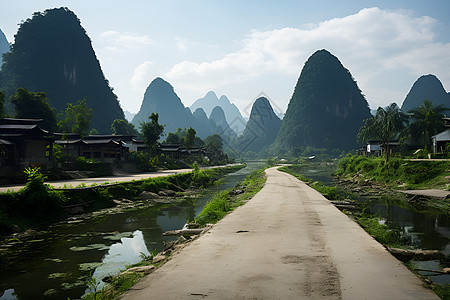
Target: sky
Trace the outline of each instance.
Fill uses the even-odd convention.
[[[167,0],[163,1],[141,0],[120,1],[112,0],[78,0],[68,1],[34,0],[0,0],[0,28],[11,43],[21,22],[31,17],[34,12],[56,7],[67,7],[75,13],[89,36],[104,73],[118,97],[123,109],[133,112],[139,111],[146,88],[154,78],[161,77],[171,84],[186,107],[212,89],[218,96],[225,95],[238,106],[244,116],[249,116],[253,101],[260,95],[266,95],[276,110],[285,112],[304,63],[317,50],[326,49],[336,56],[354,77],[372,109],[395,102],[400,106],[414,82],[422,75],[433,74],[439,78],[446,89],[450,88],[450,0],[392,0],[388,1],[354,0],[278,1],[256,0],[237,1],[195,0]]]

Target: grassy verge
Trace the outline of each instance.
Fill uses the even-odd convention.
[[[214,196],[205,206],[201,213],[195,218],[194,222],[203,225],[210,223],[215,223],[221,219],[227,214],[232,211],[237,207],[245,203],[263,187],[266,180],[264,169],[253,172],[244,179],[243,182],[233,189],[229,189],[221,192]]]
[[[78,189],[55,190],[50,185],[44,184],[44,176],[37,171],[30,171],[28,182],[24,188],[16,192],[0,193],[0,237],[19,231],[25,231],[32,228],[38,229],[70,216],[66,209],[75,206],[84,206],[83,213],[97,210],[118,205],[112,200],[124,198],[131,200],[139,200],[139,196],[143,192],[157,193],[161,191],[169,190],[178,193],[191,189],[203,189],[214,184],[227,173],[233,172],[243,167],[243,165],[201,170],[197,168],[190,172],[167,176],[103,186],[101,185]]]
[[[411,161],[393,157],[386,163],[383,158],[375,157],[368,157],[349,154],[339,161],[338,166],[337,175],[347,178],[351,178],[360,182],[366,180],[379,182],[393,188],[410,189],[420,189],[431,188],[444,189],[448,190],[448,180],[446,176],[450,175],[450,161]]]
[[[293,165],[291,166],[284,166],[277,169],[284,172],[285,172],[294,176],[300,180],[304,182],[325,196],[329,200],[336,200],[334,201],[345,200],[352,196],[350,193],[340,190],[336,187],[332,186],[328,186],[323,183],[319,181],[315,181],[305,176],[300,173],[301,171],[306,165]]]

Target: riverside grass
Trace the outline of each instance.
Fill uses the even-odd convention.
[[[392,156],[387,163],[383,158],[377,157],[368,157],[350,154],[347,154],[345,157],[339,160],[336,175],[346,178],[354,178],[359,181],[366,180],[381,182],[393,188],[401,187],[403,189],[420,189],[429,188],[448,189],[448,179],[445,177],[450,175],[450,161],[412,161]]]
[[[239,206],[242,205],[257,193],[264,186],[266,179],[265,173],[264,172],[265,168],[253,172],[247,176],[241,183],[237,185],[244,192],[236,196],[232,189],[228,189],[218,193],[206,204],[202,211],[194,220],[194,222],[203,226],[209,223],[215,223],[221,219],[227,214]]]

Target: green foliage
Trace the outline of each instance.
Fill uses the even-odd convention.
[[[162,142],[165,144],[179,144],[181,143],[181,139],[180,136],[175,133],[169,132],[167,138]]]
[[[233,196],[232,189],[229,189],[218,193],[205,205],[201,213],[195,218],[194,222],[203,225],[210,223],[215,223],[224,217],[228,213],[244,203],[259,191],[264,185],[266,179],[264,175],[264,169],[253,172],[245,178],[242,182],[237,185],[239,188],[244,190],[244,193],[237,196]]]
[[[58,114],[59,121],[58,124],[59,129],[63,132],[67,132],[76,133],[84,135],[88,134],[88,131],[90,127],[90,122],[92,118],[93,114],[93,110],[87,107],[86,100],[87,99],[83,99],[76,102],[75,106],[71,103],[67,103],[67,106],[64,112]]]
[[[339,160],[336,174],[340,176],[352,176],[359,175],[360,180],[368,179],[392,185],[397,185],[400,183],[406,183],[405,188],[416,188],[438,186],[445,183],[444,177],[448,175],[448,171],[450,168],[450,162],[442,161],[414,161],[404,160],[396,157],[392,158],[387,162],[381,158],[360,156],[349,154],[340,160]]]
[[[366,231],[378,241],[382,244],[391,247],[400,247],[402,238],[401,235],[400,230],[392,229],[387,225],[380,223],[379,219],[377,218],[365,216],[366,217],[358,217],[357,221],[364,229]]]
[[[42,128],[53,132],[56,128],[56,118],[54,110],[50,107],[49,102],[47,98],[47,94],[42,92],[31,92],[24,88],[19,88],[16,93],[12,97],[12,102],[14,105],[16,113],[15,118],[40,118],[44,120],[39,124]]]
[[[186,136],[184,141],[184,145],[186,149],[191,149],[194,145],[195,140],[196,136],[196,131],[191,127],[190,126],[186,133]]]
[[[159,117],[158,113],[153,113],[149,116],[150,122],[144,122],[140,124],[141,128],[141,131],[144,138],[144,142],[149,146],[150,152],[151,154],[155,155],[157,151],[157,145],[159,141],[160,137],[163,133],[165,125],[160,125],[158,122]]]
[[[217,134],[213,134],[205,138],[205,148],[209,151],[213,152],[214,151],[218,151],[222,150],[223,142],[221,137]]]
[[[35,220],[43,216],[45,216],[48,220],[59,216],[61,212],[60,208],[62,204],[66,199],[62,192],[53,190],[49,185],[44,184],[45,176],[43,176],[39,168],[26,168],[24,172],[27,177],[27,185],[17,193],[18,201],[14,204],[16,209],[21,210],[22,215]]]
[[[111,126],[111,130],[112,134],[117,135],[129,135],[138,136],[139,134],[134,125],[128,122],[127,120],[123,119],[115,119],[112,124]]]
[[[4,103],[5,105],[4,95],[2,91],[0,91],[0,118],[2,118],[6,117],[5,108]]]
[[[358,139],[365,142],[371,139],[380,141],[386,161],[388,161],[390,153],[389,146],[390,141],[399,138],[406,128],[407,116],[401,112],[396,103],[392,103],[386,108],[379,107],[375,116],[365,120],[364,125],[360,129],[358,133]]]
[[[449,109],[441,105],[435,106],[432,101],[426,99],[420,106],[416,108],[409,111],[410,117],[412,121],[408,129],[409,133],[415,142],[421,145],[426,145],[431,148],[431,137],[436,134],[445,129],[445,123],[443,119],[444,113]]]

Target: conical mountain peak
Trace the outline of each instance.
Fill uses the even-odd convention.
[[[426,98],[431,101],[436,105],[442,105],[445,107],[450,107],[450,96],[445,90],[440,80],[434,75],[428,74],[420,77],[416,80],[403,102],[401,109],[405,112],[407,112],[421,105]]]
[[[319,50],[309,57],[303,68],[295,88],[276,140],[276,146],[279,150],[310,146],[316,148],[339,149],[351,149],[357,146],[357,133],[364,120],[371,116],[367,102],[350,73],[341,63],[338,58],[326,50]]]

